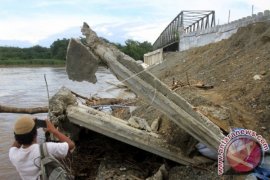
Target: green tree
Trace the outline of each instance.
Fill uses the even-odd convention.
[[[43,47],[38,45],[37,45],[35,46],[34,46],[30,48],[25,48],[25,50],[21,52],[27,53],[26,54],[27,59],[47,59],[51,58],[50,51],[50,49],[48,48]]]
[[[22,59],[50,59],[51,57],[49,48],[42,47],[38,45],[28,48],[9,47],[0,47],[0,60],[17,59],[17,60]]]
[[[69,39],[65,39],[65,38],[61,40],[58,39],[52,43],[52,45],[50,47],[52,58],[57,59],[66,60],[67,46],[68,48]]]
[[[138,41],[133,40],[129,39],[125,41],[125,45],[122,46],[121,44],[113,44],[117,47],[123,52],[131,57],[136,60],[143,60],[143,55],[148,52],[152,51],[152,46],[150,42],[145,41],[141,43]]]
[[[50,48],[43,47],[38,45],[29,48],[7,47],[0,47],[0,60],[29,60],[29,63],[31,60],[38,59],[54,59],[65,60],[66,58],[67,47],[69,42],[69,39],[61,39],[63,40],[58,39],[51,44]],[[136,60],[142,60],[145,53],[152,51],[152,46],[150,42],[145,41],[141,43],[141,42],[133,40],[130,39],[126,40],[125,45],[121,45],[120,43],[114,43],[110,42],[106,39],[103,38],[104,41],[111,44],[115,45],[118,49],[131,57]],[[84,37],[80,40],[84,43],[86,43]]]

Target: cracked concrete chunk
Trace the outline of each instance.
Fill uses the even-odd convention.
[[[151,130],[154,132],[158,132],[160,124],[160,117],[156,118],[152,123],[151,126]]]
[[[145,130],[149,132],[151,132],[151,128],[148,124],[146,120],[138,117],[133,116],[128,120],[128,124],[132,127],[139,129]]]
[[[99,62],[99,59],[92,52],[87,49],[87,47],[82,44],[79,40],[71,39],[68,46],[67,53],[66,71],[68,75],[69,79],[81,82],[82,81],[88,81],[92,83],[96,83],[97,81],[95,74],[97,70]]]
[[[49,109],[50,115],[50,119],[53,123],[58,125],[60,121],[65,119],[65,115],[64,113],[67,106],[72,104],[76,104],[77,101],[75,96],[72,94],[70,90],[65,87],[62,87],[55,95],[50,98],[49,102],[50,106]]]

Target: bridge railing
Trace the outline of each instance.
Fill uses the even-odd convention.
[[[154,50],[167,46],[174,43],[179,42],[179,33],[184,33],[191,32],[195,31],[199,29],[206,29],[206,28],[215,26],[215,11],[206,11],[197,10],[193,11],[181,11],[171,22],[163,31],[154,43],[153,46]]]

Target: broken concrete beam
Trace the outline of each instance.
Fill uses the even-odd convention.
[[[87,45],[92,53],[104,61],[115,75],[133,91],[147,102],[162,112],[166,115],[179,126],[199,141],[205,144],[210,148],[217,149],[220,143],[220,141],[224,136],[221,130],[217,126],[204,116],[194,111],[193,106],[188,103],[187,101],[177,94],[173,92],[163,83],[149,72],[146,71],[140,66],[130,57],[124,54],[112,45],[106,43],[97,37],[96,33],[90,29],[88,25],[85,22],[82,28],[82,32],[86,37]],[[88,68],[83,64],[77,64],[75,65],[81,68]]]
[[[179,163],[185,165],[194,165],[209,162],[209,160],[205,158],[201,157],[197,157],[194,159],[184,156],[182,150],[179,148],[169,144],[163,139],[156,134],[151,132],[134,128],[128,125],[128,122],[117,118],[103,112],[98,111],[90,107],[82,105],[70,105],[67,109],[67,116],[69,120],[73,123],[91,130],[104,135],[139,148],[144,150],[155,154],[165,158]]]
[[[87,49],[87,47],[82,44],[79,40],[71,39],[68,46],[67,51],[66,71],[69,77],[69,79],[74,80],[81,81],[85,80],[94,83],[96,83],[97,80],[95,74],[97,70],[100,60],[93,53]],[[82,68],[75,65],[77,64],[83,64],[89,68]]]

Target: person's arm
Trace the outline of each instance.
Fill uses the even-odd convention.
[[[20,148],[21,146],[21,144],[20,144],[15,140],[12,145],[11,147],[13,147]]]
[[[46,120],[47,126],[47,131],[48,131],[53,134],[56,138],[58,138],[60,142],[67,142],[69,147],[69,151],[74,149],[75,148],[75,144],[70,138],[66,136],[62,133],[58,131],[52,123],[48,120]]]

